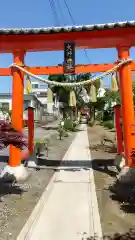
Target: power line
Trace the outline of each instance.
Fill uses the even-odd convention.
[[[71,19],[74,25],[75,25],[75,22],[73,17],[72,16],[71,10],[70,9],[66,1],[67,0],[64,0],[65,5],[67,9]]]
[[[86,49],[84,49],[84,52],[87,59],[89,63],[91,63],[88,55]]]
[[[67,0],[64,0],[65,5],[67,9],[71,19],[74,25],[76,25],[76,24],[73,17],[70,9],[66,1]],[[90,63],[90,62],[86,49],[84,49],[84,52],[87,59],[89,63]]]
[[[60,24],[59,20],[56,9],[55,2],[53,0],[49,0],[49,4],[51,8],[53,17],[54,19],[54,24],[57,26],[61,25]]]
[[[57,10],[55,5],[55,1],[54,0],[50,0],[52,4],[52,9],[53,9],[56,21],[56,25],[58,25],[59,27],[60,23],[59,18],[57,14]]]
[[[63,21],[64,25],[66,25],[64,19],[63,11],[62,10],[61,5],[59,0],[57,0],[57,3],[61,17],[61,18]]]
[[[59,18],[57,14],[57,10],[55,5],[55,1],[53,0],[49,0],[49,2],[52,12],[54,19],[55,24],[56,26],[60,26],[60,23]],[[68,11],[70,17],[73,24],[76,25],[76,24],[73,17],[70,9],[68,5],[66,0],[64,0],[65,5]],[[64,20],[64,18],[63,14],[59,0],[57,0],[57,4],[59,9],[59,11],[63,20]],[[88,62],[91,63],[88,55],[86,49],[84,49],[84,52]]]

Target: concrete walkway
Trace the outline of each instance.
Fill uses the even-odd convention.
[[[25,240],[23,239],[32,240],[85,240],[92,236],[97,235],[98,239],[102,239],[102,232],[97,201],[93,172],[92,168],[85,169],[80,167],[80,169],[73,170],[72,168],[57,171],[52,179],[33,212],[29,219],[25,225],[17,239],[18,240]],[[88,139],[86,126],[82,125],[83,131],[78,132],[76,137],[66,154],[63,161],[79,161],[82,167],[84,161],[88,161],[91,162],[91,156],[90,156]]]

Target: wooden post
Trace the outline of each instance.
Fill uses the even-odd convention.
[[[130,127],[133,122],[134,124],[134,110],[133,99],[132,86],[131,67],[131,63],[127,63],[120,68],[119,73],[120,78],[119,82],[120,86],[121,102],[122,114],[123,136],[124,140],[124,152],[126,161],[126,165],[131,167],[132,166],[134,165],[133,162],[131,155],[132,150],[135,145],[135,142],[133,142],[133,137],[132,139]],[[118,54],[119,60],[127,59],[130,58],[129,47],[121,47],[119,48],[118,49]]]
[[[24,76],[23,72],[22,72],[16,68],[13,68],[12,71],[13,78],[12,91],[12,127],[21,132],[22,132],[23,128],[23,107],[24,97],[23,99],[24,91]],[[21,165],[21,151],[20,149],[15,147],[12,144],[10,147],[10,151],[9,164],[10,166],[15,167]],[[24,63],[24,59],[25,53],[19,50],[13,53],[14,60],[14,63],[21,65]]]
[[[114,107],[114,111],[115,125],[116,129],[117,145],[117,150],[119,154],[120,152],[120,155],[123,151],[123,136],[121,122],[120,120],[121,116],[121,112],[120,105],[115,105]]]
[[[32,154],[34,150],[34,108],[30,107],[28,107],[28,149],[30,154]]]

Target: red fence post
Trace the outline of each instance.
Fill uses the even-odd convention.
[[[113,107],[114,109],[115,125],[116,129],[117,145],[117,150],[119,154],[120,152],[120,155],[123,151],[123,135],[121,123],[121,112],[120,105],[116,105]]]
[[[28,107],[28,149],[30,154],[32,154],[34,150],[34,108],[32,107]]]

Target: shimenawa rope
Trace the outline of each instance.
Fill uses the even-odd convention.
[[[21,71],[22,71],[27,75],[36,79],[40,81],[50,85],[54,85],[60,87],[67,87],[82,86],[90,84],[95,81],[99,79],[101,79],[106,76],[112,73],[113,73],[123,65],[131,62],[133,60],[131,59],[127,59],[119,61],[119,63],[111,69],[100,75],[101,76],[94,77],[88,80],[86,80],[79,82],[67,82],[65,83],[53,81],[46,79],[45,79],[34,74],[29,72],[29,71],[20,66],[15,63],[11,64],[10,67],[12,68],[14,67],[20,70]]]

